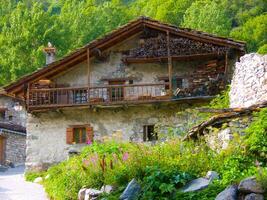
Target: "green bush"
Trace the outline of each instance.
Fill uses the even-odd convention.
[[[267,156],[267,108],[263,108],[260,112],[255,114],[255,118],[254,120],[247,129],[246,132],[247,133],[245,143],[248,151],[254,155],[258,159],[266,162]]]
[[[189,141],[183,142],[179,139],[175,139],[154,145],[129,143],[123,143],[112,141],[100,144],[96,143],[84,148],[81,154],[50,168],[45,174],[50,174],[50,178],[44,181],[45,188],[51,199],[62,200],[69,200],[76,199],[79,189],[83,187],[100,189],[103,184],[109,184],[114,186],[119,189],[106,199],[116,199],[126,186],[129,181],[134,177],[142,186],[142,195],[139,199],[196,199],[205,200],[214,198],[223,188],[230,184],[235,183],[248,176],[254,175],[258,172],[255,163],[256,159],[246,150],[246,144],[244,144],[245,139],[237,138],[228,148],[219,153],[210,149],[201,139],[198,141]],[[217,183],[202,192],[181,194],[178,189],[194,177],[198,177],[205,176],[208,170],[213,170],[219,173],[221,178]]]
[[[26,172],[24,176],[25,176],[25,180],[28,181],[32,182],[38,177],[43,177],[45,173],[43,172]]]
[[[181,187],[184,185],[193,178],[192,176],[187,173],[183,172],[181,172],[175,168],[163,169],[157,166],[148,166],[145,170],[145,175],[142,182],[143,188],[142,194],[140,198],[141,199],[145,200],[156,199],[173,199],[176,189]]]

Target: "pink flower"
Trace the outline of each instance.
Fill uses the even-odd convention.
[[[90,158],[91,163],[95,166],[97,165],[98,157],[98,156],[96,153],[94,156],[93,154]]]
[[[89,160],[83,160],[83,165],[86,167],[88,167],[90,163]]]
[[[90,145],[92,144],[92,141],[89,139],[88,138],[87,144]]]
[[[127,152],[126,151],[123,155],[122,160],[125,161],[129,159],[129,153]]]

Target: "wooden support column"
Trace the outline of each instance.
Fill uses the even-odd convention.
[[[26,101],[26,109],[29,110],[30,98],[30,83],[27,84],[27,88]]]
[[[91,72],[90,67],[90,51],[88,47],[87,49],[87,85],[88,89],[87,94],[87,101],[89,104],[90,92],[90,70]]]
[[[228,81],[228,75],[229,71],[228,62],[228,50],[225,54],[225,82],[227,85]]]
[[[170,89],[169,95],[172,96],[172,59],[170,53],[170,35],[168,30],[167,33],[167,49],[168,65],[168,69],[169,85],[169,91]]]
[[[88,88],[90,85],[90,51],[88,47],[87,49],[87,82]]]

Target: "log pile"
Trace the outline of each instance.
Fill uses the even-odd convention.
[[[171,37],[170,40],[170,52],[171,56],[180,56],[200,54],[209,53],[215,53],[219,55],[221,55],[225,53],[228,49],[225,47],[221,47],[217,45],[210,44],[192,40],[187,38],[181,37]],[[162,57],[166,57],[167,55],[167,37],[166,35],[161,33],[157,37],[153,37],[147,38],[145,37],[141,39],[139,47],[134,49],[131,49],[128,54],[127,57],[132,58],[141,58]]]
[[[200,136],[205,134],[204,133],[204,132],[207,127],[212,126],[216,124],[223,124],[223,123],[231,121],[234,118],[236,118],[247,115],[251,115],[254,112],[258,112],[262,109],[261,108],[267,107],[267,101],[266,101],[259,104],[254,105],[247,108],[242,108],[222,109],[213,109],[215,110],[210,109],[206,110],[204,109],[205,112],[215,112],[220,113],[212,117],[196,126],[191,129],[183,139],[183,140],[196,139]]]
[[[215,60],[211,60],[197,67],[197,68],[188,79],[190,87],[189,90],[192,91],[192,95],[195,96],[200,96],[207,95],[211,96],[216,94],[223,89],[224,89],[225,85],[224,69],[224,65],[222,61]]]

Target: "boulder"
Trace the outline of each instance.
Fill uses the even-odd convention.
[[[261,185],[257,182],[255,177],[250,177],[248,178],[247,178],[241,181],[238,187],[239,192],[246,193],[260,193],[260,194],[264,193],[264,190]]]
[[[34,178],[36,179],[32,182],[36,183],[40,183],[44,180],[43,179],[42,177],[36,177],[38,178]]]
[[[244,199],[245,200],[264,200],[264,196],[261,194],[252,193],[247,195],[246,195]]]
[[[85,194],[84,200],[92,200],[97,199],[99,195],[103,193],[102,191],[90,188],[91,189],[86,189]]]
[[[232,185],[230,186],[229,186],[224,190],[216,196],[215,200],[237,200],[238,198],[238,189],[236,185]]]
[[[181,190],[183,192],[192,192],[204,189],[205,188],[207,188],[210,183],[210,181],[208,179],[204,178],[197,178],[199,179],[195,179],[190,182],[184,186]]]
[[[214,180],[219,179],[219,174],[215,171],[208,171],[205,178],[207,179],[211,182]]]
[[[102,186],[100,191],[101,191],[108,194],[114,190],[113,186],[109,185],[104,185]]]
[[[85,198],[85,194],[87,189],[85,188],[83,188],[79,190],[78,195],[78,200],[84,200]]]
[[[138,199],[138,197],[141,191],[141,187],[138,182],[134,179],[132,179],[129,183],[126,188],[121,195],[119,199],[122,200],[133,200]]]
[[[246,195],[244,200],[264,200],[264,196],[262,194],[258,194],[252,193],[247,195]]]

